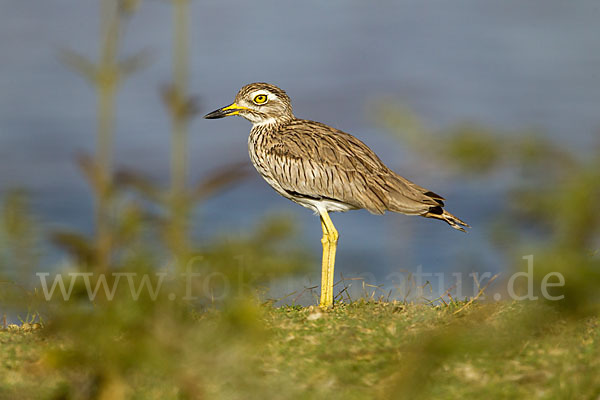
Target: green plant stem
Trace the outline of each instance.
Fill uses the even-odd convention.
[[[172,88],[175,100],[171,105],[172,127],[171,150],[171,240],[174,246],[173,251],[179,265],[187,253],[188,243],[187,220],[189,216],[189,207],[186,197],[186,187],[188,163],[187,147],[188,143],[188,126],[190,116],[186,109],[187,99],[187,91],[189,72],[188,68],[189,62],[188,46],[189,23],[189,0],[173,0],[173,21],[174,29],[173,44],[174,48],[173,55],[173,83]]]
[[[97,254],[95,267],[101,272],[107,271],[109,267],[111,250],[110,217],[110,195],[112,183],[113,143],[115,124],[115,99],[119,80],[118,53],[118,48],[120,25],[117,2],[113,0],[101,0],[101,31],[102,43],[100,49],[100,59],[96,79],[97,101],[97,138],[96,163],[99,186],[96,191],[96,248]]]

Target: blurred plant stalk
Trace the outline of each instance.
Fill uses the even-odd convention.
[[[98,178],[96,205],[96,266],[98,270],[104,272],[108,270],[110,261],[111,247],[110,216],[110,189],[112,185],[113,151],[113,146],[115,126],[115,103],[119,80],[118,50],[120,27],[119,6],[116,0],[101,0],[101,44],[95,84],[97,95],[97,132],[96,163]]]
[[[168,240],[177,266],[181,268],[190,252],[188,221],[190,217],[191,205],[187,188],[188,164],[188,128],[190,120],[196,112],[196,106],[194,100],[188,97],[189,71],[189,0],[171,0],[173,9],[173,69],[172,82],[162,93],[164,102],[170,115],[172,132],[171,137],[171,183],[169,201],[171,218],[168,230]]]
[[[64,50],[61,55],[64,62],[89,81],[96,92],[97,108],[96,152],[93,160],[85,156],[80,158],[80,165],[93,190],[95,206],[95,221],[96,229],[94,241],[93,257],[90,261],[94,270],[98,272],[105,272],[110,269],[113,240],[113,223],[112,196],[114,191],[113,160],[116,102],[116,97],[120,84],[124,77],[138,69],[144,62],[144,54],[138,54],[119,60],[119,47],[123,22],[136,11],[140,4],[140,0],[100,0],[100,29],[101,41],[97,64],[75,52]]]
[[[97,119],[97,148],[95,157],[84,156],[79,158],[79,164],[94,193],[96,205],[96,236],[92,245],[83,235],[71,232],[60,231],[53,233],[53,241],[73,255],[82,265],[93,266],[95,272],[106,272],[110,267],[123,262],[121,249],[130,249],[135,241],[142,222],[148,222],[147,229],[158,228],[154,233],[158,233],[176,267],[183,268],[192,253],[189,226],[190,215],[193,205],[220,190],[246,177],[245,164],[233,163],[222,168],[189,188],[188,181],[188,126],[191,119],[197,112],[196,100],[188,95],[189,73],[189,0],[172,0],[173,14],[173,74],[171,82],[162,88],[161,95],[171,121],[171,185],[166,191],[139,172],[121,168],[113,168],[113,140],[115,128],[115,116],[116,98],[120,84],[126,76],[145,64],[146,58],[143,52],[119,59],[119,45],[124,22],[139,8],[140,0],[102,0],[101,7],[102,42],[97,65],[75,52],[63,51],[62,55],[63,61],[86,78],[95,88],[98,100]],[[166,216],[144,211],[136,203],[123,207],[124,203],[115,200],[128,189],[133,190],[144,199],[154,203],[166,211]]]

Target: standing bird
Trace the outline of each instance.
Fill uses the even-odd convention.
[[[233,103],[205,115],[205,119],[216,119],[238,114],[253,123],[248,140],[250,158],[254,166],[271,187],[281,195],[313,211],[320,216],[323,233],[322,241],[323,249],[320,306],[326,308],[333,306],[334,266],[338,234],[329,216],[328,212],[365,209],[374,214],[382,214],[387,210],[404,214],[438,219],[463,232],[467,224],[444,209],[444,198],[400,176],[386,166],[371,149],[358,139],[351,135],[318,122],[299,119],[294,116],[290,99],[282,89],[268,83],[253,83],[245,86],[238,92]]]

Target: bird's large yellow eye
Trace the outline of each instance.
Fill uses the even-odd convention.
[[[267,95],[263,94],[259,94],[255,96],[253,100],[255,104],[262,104],[266,103],[267,99]]]

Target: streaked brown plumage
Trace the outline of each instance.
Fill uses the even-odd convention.
[[[279,194],[316,212],[321,216],[324,234],[324,256],[323,267],[325,272],[325,238],[334,256],[337,233],[328,216],[328,212],[363,208],[377,215],[389,211],[443,220],[456,229],[465,231],[466,223],[443,209],[444,198],[400,176],[386,166],[371,149],[358,139],[351,135],[318,122],[298,119],[293,115],[290,99],[284,91],[273,85],[265,83],[253,83],[243,87],[238,93],[234,103],[206,115],[210,119],[239,114],[253,123],[248,142],[251,160],[257,170]],[[328,274],[333,275],[333,260],[328,259],[328,268]],[[329,299],[324,300],[322,291],[321,305],[331,306]],[[325,297],[332,297],[332,289]],[[332,284],[332,277],[327,278]]]

